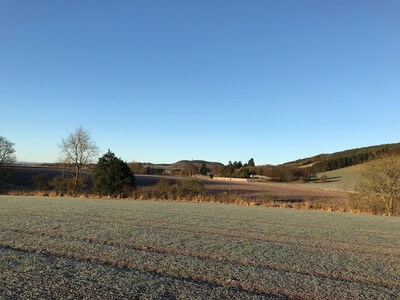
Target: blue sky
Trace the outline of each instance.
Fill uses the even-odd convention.
[[[181,159],[201,159],[224,162],[239,160],[245,162],[253,156],[257,164],[276,164],[313,155],[378,144],[399,142],[400,82],[400,1],[284,1],[221,1],[34,1],[0,0],[0,134],[15,143],[17,159],[21,161],[56,162],[58,155],[57,143],[81,125],[88,130],[103,153],[109,148],[125,161],[160,162],[171,163]]]

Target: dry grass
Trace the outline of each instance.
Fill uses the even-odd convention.
[[[359,213],[384,215],[385,211],[380,202],[375,199],[362,197],[357,194],[348,192],[325,190],[311,188],[307,185],[276,183],[270,183],[248,182],[243,183],[233,182],[225,182],[209,180],[186,180],[166,179],[160,181],[159,185],[141,186],[128,198],[142,200],[161,200],[217,203],[252,206],[275,207],[308,210],[329,211]],[[81,194],[76,196],[65,194],[60,196],[55,191],[29,191],[14,190],[6,192],[9,196],[65,197],[90,198],[102,198],[95,194]],[[399,209],[397,209],[395,215],[400,215]],[[110,197],[102,197],[106,199]]]

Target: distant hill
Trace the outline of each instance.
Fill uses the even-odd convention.
[[[400,155],[400,143],[395,143],[391,144],[387,144],[353,149],[327,154],[320,154],[315,156],[297,160],[283,164],[285,166],[300,168],[308,166],[312,167],[316,172],[324,172],[352,166],[372,160],[383,156],[392,155]]]
[[[223,166],[223,164],[218,162],[212,162],[201,160],[181,160],[177,162],[170,165],[168,166],[175,168],[184,168],[186,165],[190,163],[195,165],[198,167],[200,167],[204,162],[208,168],[210,168],[214,165],[218,165]]]
[[[221,163],[217,162],[211,162],[203,160],[181,160],[174,163],[168,164],[164,164],[142,163],[136,163],[140,165],[142,169],[140,170],[136,170],[136,173],[144,172],[146,174],[160,175],[167,174],[180,174],[181,170],[186,169],[191,166],[189,165],[194,165],[198,168],[200,168],[204,162],[207,168],[211,169],[215,166],[225,166]],[[130,163],[131,166],[134,170],[134,163]]]
[[[218,165],[223,166],[223,164],[218,162],[213,162],[202,160],[181,160],[174,163],[169,163],[171,164],[165,163],[157,163],[145,162],[141,162],[142,165],[160,168],[173,169],[178,169],[183,168],[188,164],[193,164],[199,167],[204,163],[209,167],[213,166],[214,165]]]

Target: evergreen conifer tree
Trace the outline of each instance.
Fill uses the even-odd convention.
[[[135,187],[136,187],[134,174],[127,164],[119,158],[116,157],[109,149],[108,152],[101,157],[98,162],[94,170],[93,178],[94,184],[94,190],[102,196],[106,195],[114,197],[118,196],[121,197],[125,197],[132,192]]]
[[[207,175],[207,171],[208,171],[207,167],[205,163],[202,163],[200,170],[200,174],[203,175]]]

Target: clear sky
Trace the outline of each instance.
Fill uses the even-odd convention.
[[[58,155],[58,142],[81,125],[87,129],[103,153],[109,148],[125,161],[158,162],[170,163],[183,159],[201,159],[225,163],[236,160],[245,162],[253,156],[256,164],[275,164],[309,156],[353,148],[400,141],[400,1],[336,0],[329,1],[267,0],[135,1],[40,1],[0,0],[0,135],[15,143],[17,159],[21,161],[56,162]]]

